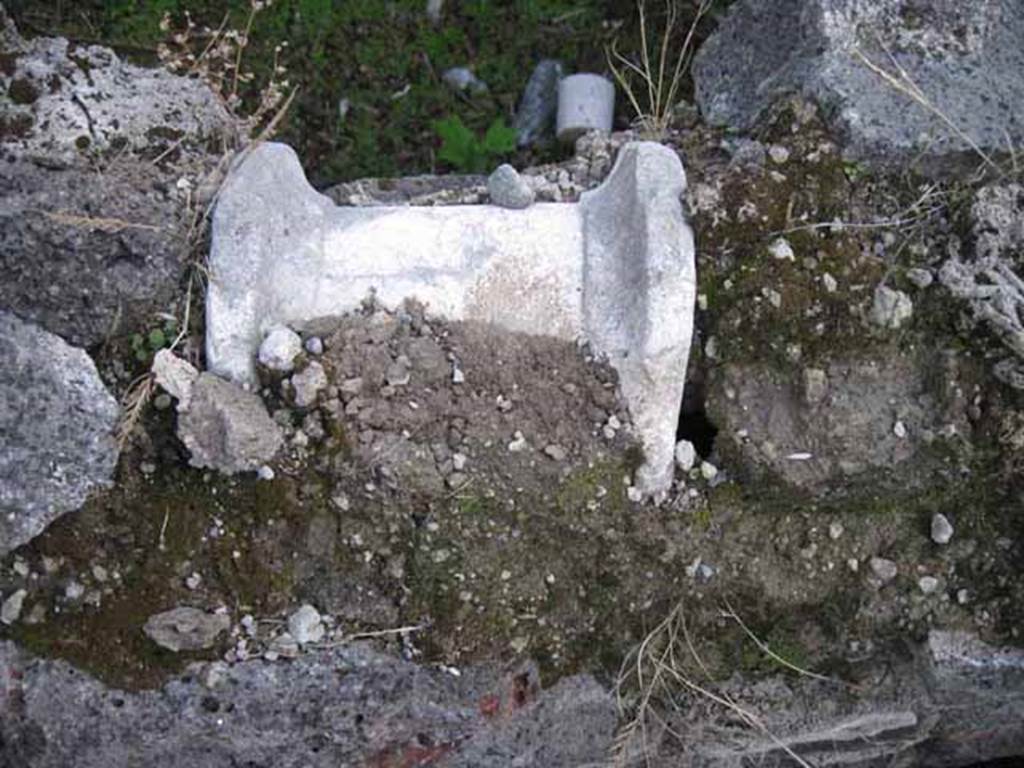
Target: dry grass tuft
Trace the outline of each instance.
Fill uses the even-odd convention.
[[[625,659],[616,682],[616,695],[621,716],[625,722],[613,745],[610,764],[616,768],[635,765],[651,765],[652,737],[673,739],[684,750],[687,740],[674,721],[685,721],[686,711],[699,703],[708,704],[774,744],[801,768],[811,768],[809,764],[771,731],[763,719],[717,683],[704,661],[688,627],[684,607],[681,601],[643,640]],[[816,680],[843,685],[847,684],[804,669],[779,655],[753,633],[726,601],[720,615],[737,623],[758,650],[777,664],[798,674]]]
[[[636,123],[640,131],[658,138],[663,137],[670,127],[673,109],[678,100],[681,86],[689,71],[695,51],[695,37],[698,24],[710,8],[712,0],[695,0],[693,19],[678,50],[673,51],[673,44],[680,21],[680,0],[665,0],[665,17],[664,28],[659,37],[651,28],[645,0],[636,0],[641,42],[638,60],[629,58],[619,52],[616,40],[606,50],[606,57],[613,75],[627,97],[636,115]]]

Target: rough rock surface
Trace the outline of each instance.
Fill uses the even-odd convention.
[[[152,320],[151,312],[166,309],[176,294],[187,251],[180,217],[182,201],[174,190],[175,177],[144,162],[116,162],[101,174],[79,166],[49,167],[24,160],[5,162],[0,178],[0,274],[0,307],[14,311],[77,345],[88,347]]]
[[[484,206],[421,208],[338,208],[308,185],[294,152],[282,144],[261,144],[233,173],[222,191],[215,214],[210,265],[213,275],[207,297],[207,359],[212,371],[242,383],[255,382],[254,355],[264,332],[279,324],[294,325],[359,307],[372,294],[387,308],[414,297],[440,316],[493,323],[512,331],[585,339],[616,366],[648,459],[637,484],[649,492],[666,490],[672,476],[674,435],[690,343],[695,296],[694,243],[679,201],[687,182],[677,154],[659,145],[640,141],[624,146],[608,179],[601,187],[583,194],[579,205],[538,204],[520,212]]]
[[[9,96],[0,107],[0,140],[7,151],[14,151],[23,156],[48,157],[51,161],[78,162],[85,150],[101,152],[127,150],[146,154],[153,159],[180,139],[194,147],[222,137],[233,129],[232,119],[212,91],[198,79],[177,76],[165,70],[144,68],[121,61],[109,47],[76,45],[63,38],[38,37],[26,42],[10,29],[4,34],[4,66],[0,68],[0,86]]]
[[[131,693],[110,689],[62,662],[35,661],[6,641],[0,645],[0,692],[6,705],[0,717],[0,763],[25,768],[98,768],[137,762],[156,768],[187,765],[197,768],[221,768],[225,765],[335,767],[341,765],[392,766],[432,765],[543,768],[589,764],[605,757],[617,720],[614,699],[589,676],[566,678],[549,690],[541,691],[530,667],[503,677],[486,670],[465,670],[461,677],[407,663],[357,645],[302,656],[289,663],[246,662],[229,667],[219,662],[157,690]]]
[[[0,103],[0,153],[5,165],[0,180],[0,305],[85,348],[151,321],[151,312],[166,311],[178,288],[187,252],[185,214],[190,191],[216,160],[206,155],[207,143],[233,130],[220,103],[200,81],[124,64],[108,48],[71,46],[65,39],[40,38],[25,42],[11,27],[4,33],[0,91],[11,95]],[[159,166],[151,161],[165,154]]]
[[[209,373],[201,373],[193,385],[188,409],[178,416],[178,435],[192,455],[190,461],[193,466],[214,468],[228,474],[255,470],[271,459],[280,447],[283,439],[279,428],[270,417],[259,397]]]
[[[736,3],[717,31],[700,49],[694,64],[697,100],[708,122],[748,131],[781,96],[797,92],[817,100],[844,140],[849,158],[883,164],[905,163],[921,157],[925,169],[951,170],[950,157],[968,156],[973,165],[981,161],[965,142],[934,113],[885,81],[867,62],[899,77],[899,66],[932,105],[984,152],[998,153],[1024,142],[1024,120],[1015,106],[1024,100],[1024,56],[1018,43],[1024,34],[1024,8],[1014,0],[915,2],[903,0],[784,0],[742,0]]]
[[[82,350],[69,346],[59,338],[8,313],[0,312],[0,439],[0,554],[28,542],[58,517],[81,506],[92,489],[109,485],[119,454],[112,435],[119,413],[118,404],[105,388],[91,359]]]

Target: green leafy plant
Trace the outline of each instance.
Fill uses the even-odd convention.
[[[140,333],[133,334],[130,339],[130,345],[135,359],[141,363],[148,363],[155,353],[171,344],[177,332],[177,324],[175,320],[168,318],[162,327],[154,327],[144,334]]]
[[[478,173],[485,171],[500,156],[514,151],[516,144],[516,133],[514,129],[506,125],[502,118],[495,118],[481,139],[472,130],[467,127],[456,114],[444,120],[435,122],[434,129],[443,142],[438,157],[461,172]]]

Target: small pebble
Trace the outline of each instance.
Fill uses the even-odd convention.
[[[952,538],[954,533],[953,527],[946,516],[940,513],[933,514],[931,522],[931,538],[934,543],[941,545],[948,544]]]
[[[273,480],[275,476],[274,470],[269,465],[263,465],[257,470],[257,475],[260,480],[269,481]]]
[[[306,351],[312,355],[318,356],[322,354],[324,350],[323,342],[319,336],[311,336],[306,341],[304,345]]]
[[[924,289],[928,287],[933,283],[934,277],[930,270],[921,268],[913,268],[907,271],[907,279],[919,289]]]
[[[311,604],[304,604],[288,618],[288,632],[295,641],[301,645],[318,642],[323,638],[325,630],[319,613]]]
[[[937,578],[930,576],[923,576],[918,581],[918,586],[921,592],[926,595],[934,593],[937,589],[939,585],[939,582]]]
[[[534,202],[535,194],[533,190],[520,175],[515,168],[508,164],[502,164],[488,177],[487,184],[488,191],[492,204],[509,209],[523,209],[528,207]]]
[[[198,589],[202,581],[201,575],[193,571],[184,581],[186,587],[190,590],[194,590]]]
[[[907,437],[907,431],[906,427],[902,421],[897,420],[893,427],[893,432],[896,437],[900,439],[903,439]]]
[[[293,331],[285,327],[278,327],[271,330],[264,339],[260,346],[258,354],[259,362],[268,369],[281,372],[289,372],[293,369],[296,357],[300,356],[302,349],[302,342],[300,337]]]
[[[700,471],[701,475],[705,480],[709,481],[713,479],[717,476],[719,471],[717,467],[710,463],[703,460],[700,465]]]
[[[826,272],[822,276],[822,283],[827,293],[835,293],[838,288],[838,282],[832,275]]]
[[[891,581],[898,575],[898,567],[896,563],[889,559],[878,557],[872,557],[869,562],[870,567],[875,576],[879,578],[884,583]]]
[[[684,440],[680,440],[676,445],[674,454],[676,466],[683,472],[687,472],[695,466],[697,458],[696,450],[694,446],[690,441]]]
[[[791,245],[785,238],[778,238],[769,245],[768,250],[771,255],[776,259],[781,260],[795,261],[795,254]]]
[[[785,147],[781,145],[771,145],[768,149],[769,156],[773,162],[780,165],[786,163],[790,156],[789,150]]]
[[[567,455],[565,450],[559,446],[553,444],[547,446],[544,450],[545,454],[554,461],[559,462],[564,461]]]
[[[527,442],[521,431],[516,431],[513,436],[513,440],[508,445],[508,451],[515,453],[521,452],[527,448]]]
[[[635,486],[630,485],[627,489],[627,497],[630,502],[639,503],[643,501],[643,492]]]
[[[844,528],[842,524],[837,522],[832,522],[829,526],[829,538],[834,541],[839,539],[844,534]]]
[[[18,589],[5,600],[0,608],[0,621],[7,625],[10,625],[17,621],[21,614],[24,600],[27,595],[26,589]]]

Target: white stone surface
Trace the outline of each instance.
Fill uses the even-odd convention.
[[[207,297],[207,361],[214,372],[250,386],[256,383],[254,357],[265,332],[280,325],[298,328],[310,320],[355,310],[370,293],[384,306],[395,307],[407,298],[417,298],[433,313],[453,319],[489,322],[509,330],[573,340],[583,337],[615,367],[647,459],[636,480],[646,493],[666,489],[671,485],[675,436],[692,330],[695,295],[694,244],[679,201],[687,181],[678,156],[668,148],[644,142],[625,145],[604,185],[583,195],[579,204],[540,203],[519,211],[490,206],[339,208],[310,187],[294,152],[284,144],[262,143],[235,169],[222,190],[214,218],[210,285]]]

